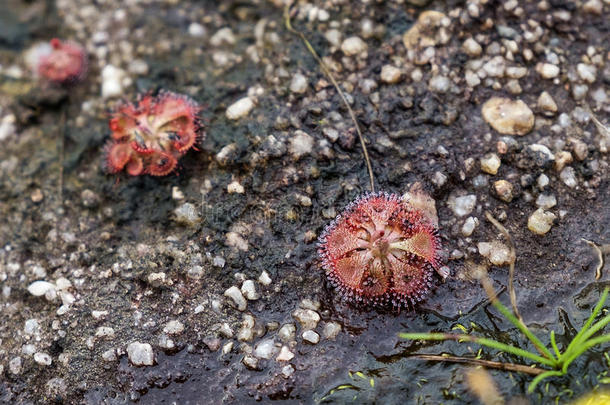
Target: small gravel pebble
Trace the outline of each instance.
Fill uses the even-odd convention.
[[[514,187],[511,183],[505,180],[499,180],[494,183],[494,190],[497,197],[506,202],[511,202],[513,198],[513,191]]]
[[[501,161],[499,157],[494,153],[489,153],[482,157],[480,161],[481,169],[483,172],[494,175],[497,174],[498,170],[501,165]]]
[[[262,271],[260,275],[259,276],[258,280],[262,285],[267,286],[271,284],[272,282],[272,280],[269,275],[266,271]]]
[[[294,340],[295,339],[296,331],[296,326],[291,323],[283,325],[278,331],[277,334],[279,339],[287,343]]]
[[[34,361],[38,364],[46,366],[51,365],[52,361],[52,359],[50,355],[46,353],[42,352],[38,352],[34,354]]]
[[[469,38],[464,41],[464,42],[462,46],[463,50],[470,56],[475,57],[479,56],[482,52],[482,48],[480,44],[475,40],[473,38]]]
[[[163,327],[163,332],[169,335],[176,335],[180,334],[184,331],[184,327],[183,323],[178,320],[172,320],[168,322],[167,322],[164,328]]]
[[[357,36],[353,36],[344,40],[341,45],[341,49],[345,55],[350,56],[357,55],[367,50],[367,45],[362,39]]]
[[[315,328],[320,320],[320,317],[318,313],[310,309],[304,309],[298,308],[292,312],[292,316],[300,323],[303,329],[307,330]]]
[[[326,339],[330,340],[334,340],[341,330],[341,326],[339,323],[335,322],[328,322],[324,325],[323,330],[323,335]]]
[[[266,339],[259,342],[255,345],[253,353],[256,357],[264,359],[269,359],[275,356],[279,353],[280,349],[276,344],[273,339]]]
[[[127,346],[127,351],[128,357],[130,361],[133,365],[140,366],[152,366],[154,363],[154,355],[153,350],[151,345],[147,343],[141,343],[136,341],[131,343]]]
[[[311,153],[313,149],[314,143],[314,138],[308,134],[301,130],[297,130],[289,140],[289,152],[296,160]]]
[[[541,208],[545,209],[549,209],[553,207],[557,204],[557,201],[555,196],[551,194],[541,194],[537,197],[536,201],[536,205]]]
[[[576,178],[574,169],[570,166],[568,166],[563,169],[560,174],[560,178],[565,185],[571,188],[572,188],[576,187],[578,183]]]
[[[226,111],[226,117],[231,120],[236,120],[241,118],[247,116],[254,107],[254,101],[249,97],[245,97],[238,100],[228,107]]]
[[[112,65],[109,64],[103,67],[101,74],[102,78],[102,85],[101,94],[103,99],[107,99],[116,98],[124,95],[125,91],[123,87],[123,80],[126,74],[123,70]]]
[[[550,79],[555,78],[559,75],[560,71],[559,67],[553,64],[547,63],[538,63],[535,68],[535,70],[539,73],[542,78],[546,79]]]
[[[556,215],[550,212],[546,211],[539,207],[537,210],[532,213],[528,219],[528,229],[534,233],[539,235],[543,235],[547,233],[551,228],[556,217]]]
[[[320,337],[318,333],[312,330],[307,330],[302,333],[302,336],[303,340],[312,344],[316,344],[320,342]]]
[[[243,359],[242,358],[242,363],[249,369],[253,370],[257,370],[258,369],[259,361],[255,356],[251,355],[245,355]]]
[[[380,77],[381,81],[390,84],[394,84],[400,81],[402,74],[399,68],[392,65],[384,65],[381,70]]]
[[[174,211],[174,220],[178,223],[190,226],[194,226],[200,223],[200,218],[199,213],[197,208],[194,204],[190,203],[185,203],[177,207]]]
[[[13,357],[9,362],[9,368],[8,368],[11,374],[16,375],[17,375],[21,374],[22,370],[22,361],[21,357]]]
[[[256,290],[255,284],[253,280],[245,280],[242,285],[241,290],[242,293],[245,298],[249,300],[258,300],[260,297],[260,295]]]
[[[537,101],[537,105],[539,110],[543,113],[548,116],[552,116],[556,114],[558,109],[557,105],[551,95],[547,91],[543,91],[540,95]]]
[[[293,359],[295,355],[290,350],[287,346],[282,346],[282,347],[277,357],[276,356],[276,361],[289,361]]]
[[[448,201],[448,204],[456,216],[463,217],[471,213],[474,208],[476,204],[477,199],[476,195],[472,194],[458,197],[451,196]]]
[[[479,242],[477,246],[478,246],[479,254],[489,259],[491,263],[497,266],[501,266],[505,265],[510,264],[511,260],[510,250],[507,246],[500,242],[496,241],[490,242]]]
[[[225,297],[230,298],[230,303],[240,311],[245,311],[247,307],[247,302],[239,288],[235,286],[232,286],[225,291],[224,294]]]
[[[476,226],[478,221],[473,217],[471,216],[466,219],[462,227],[461,232],[463,236],[468,237],[472,235]]]
[[[308,85],[307,79],[304,75],[300,73],[296,73],[293,77],[290,84],[290,90],[294,93],[301,94],[306,92],[307,91]]]
[[[493,97],[485,102],[482,108],[482,114],[485,121],[493,127],[497,131],[502,134],[511,135],[524,135],[530,132],[534,125],[534,115],[530,108],[521,100],[512,100],[507,98]]]
[[[46,294],[48,292],[55,289],[55,285],[52,283],[45,281],[35,281],[28,286],[28,291],[34,296],[42,296]]]

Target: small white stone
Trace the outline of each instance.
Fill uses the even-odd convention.
[[[168,322],[167,323],[163,330],[163,332],[169,335],[176,335],[181,334],[184,330],[184,326],[182,322],[178,320],[172,320]]]
[[[52,290],[55,290],[55,285],[52,283],[45,281],[43,281],[39,280],[32,283],[28,286],[28,290],[32,295],[37,296],[42,296],[46,294],[48,292]]]
[[[245,97],[238,100],[228,107],[226,111],[226,116],[228,119],[235,120],[247,116],[254,107],[254,101],[249,97]]]
[[[470,216],[465,221],[462,227],[461,231],[463,236],[467,237],[471,236],[478,222],[474,217]]]
[[[96,329],[95,337],[111,339],[114,338],[115,334],[114,328],[110,327],[102,326]]]
[[[582,63],[577,64],[577,71],[582,80],[589,83],[594,83],[596,80],[597,70],[595,66]]]
[[[508,98],[494,97],[485,102],[482,107],[482,115],[485,121],[493,127],[497,131],[502,134],[511,135],[524,135],[530,132],[534,125],[534,115],[530,108],[521,100],[512,100]]]
[[[265,286],[266,286],[270,285],[272,281],[271,278],[267,272],[266,270],[263,270],[260,276],[258,276],[258,282]]]
[[[206,31],[204,26],[198,23],[194,22],[189,25],[188,30],[189,35],[193,37],[202,37],[204,36]]]
[[[554,115],[558,110],[557,105],[551,95],[547,91],[543,91],[540,95],[537,102],[538,107],[541,111],[547,115]]]
[[[501,165],[501,161],[499,157],[494,153],[490,153],[481,158],[480,162],[481,166],[481,170],[486,173],[494,175],[497,174],[498,170]]]
[[[97,320],[103,319],[108,315],[108,311],[105,310],[101,311],[97,310],[93,310],[92,312],[91,310],[92,317]]]
[[[249,249],[249,244],[247,240],[242,237],[242,236],[235,232],[228,232],[226,235],[226,245],[229,246],[234,247],[242,251],[248,251]]]
[[[282,371],[281,369],[282,375],[286,378],[287,378],[294,374],[295,370],[293,366],[290,364],[285,365],[287,366],[282,367]]]
[[[46,366],[51,365],[52,361],[52,359],[50,355],[46,353],[42,352],[38,352],[34,354],[34,361],[39,364],[42,365]]]
[[[159,337],[158,342],[158,346],[163,349],[170,350],[174,349],[175,348],[175,344],[173,340],[167,335],[162,333]]]
[[[311,153],[313,149],[314,143],[314,138],[308,134],[301,130],[296,130],[292,137],[289,140],[289,151],[294,158],[298,159]]]
[[[227,192],[230,194],[235,193],[239,194],[243,194],[245,191],[244,187],[237,181],[233,181],[227,185]]]
[[[341,49],[345,55],[349,56],[353,56],[361,53],[367,50],[367,45],[362,39],[357,36],[353,36],[344,40],[341,45]]]
[[[506,66],[506,62],[502,56],[499,55],[494,57],[486,63],[482,68],[489,77],[497,77],[499,78],[504,76]]]
[[[477,41],[472,38],[467,38],[464,42],[462,46],[463,50],[470,56],[476,57],[480,55],[482,51],[482,47],[481,46]]]
[[[553,64],[549,63],[538,63],[535,68],[542,78],[546,79],[550,79],[555,78],[559,75],[560,71],[559,67]]]
[[[287,343],[293,340],[294,340],[296,333],[296,327],[293,323],[289,323],[284,325],[278,330],[277,334],[279,339]]]
[[[296,73],[293,77],[290,84],[290,90],[294,93],[296,93],[301,94],[306,92],[308,87],[308,84],[307,79],[304,75],[300,73]]]
[[[177,207],[174,211],[174,220],[178,223],[191,226],[197,225],[200,221],[199,213],[197,208],[194,204],[190,203],[185,203]]]
[[[576,178],[574,169],[570,166],[564,167],[560,174],[560,178],[566,186],[572,188],[576,187],[578,183]]]
[[[320,338],[319,334],[312,330],[307,330],[303,332],[302,336],[303,340],[312,344],[316,344],[319,343]]]
[[[478,246],[479,254],[489,259],[491,263],[497,266],[501,266],[505,265],[510,264],[511,260],[510,250],[507,246],[500,242],[496,241],[490,242],[479,242],[477,246]]]
[[[238,310],[242,312],[246,310],[247,306],[247,302],[239,288],[233,285],[224,292],[224,296],[231,299],[231,301]]]
[[[232,31],[230,27],[226,27],[218,30],[210,39],[210,44],[213,46],[219,46],[224,44],[229,45],[233,45],[237,42],[235,36]]]
[[[110,349],[102,353],[102,356],[103,360],[108,362],[112,362],[117,360],[116,350],[114,349]]]
[[[429,89],[434,92],[441,93],[445,93],[449,90],[450,82],[450,80],[445,76],[439,75],[431,78],[429,82]]]
[[[474,87],[478,86],[481,82],[480,78],[476,74],[469,70],[468,69],[465,73],[465,78],[466,82],[469,87]]]
[[[380,77],[383,82],[390,84],[394,84],[398,82],[401,78],[402,74],[399,68],[392,65],[384,65],[381,70]]]
[[[260,297],[260,295],[256,290],[255,284],[253,280],[245,280],[242,285],[241,290],[242,293],[246,299],[251,300],[258,300]]]
[[[112,65],[106,65],[102,70],[101,74],[102,78],[102,87],[101,94],[103,99],[117,98],[124,95],[123,80],[126,76],[126,74],[123,70]]]
[[[259,342],[255,345],[253,353],[256,357],[264,359],[269,359],[277,355],[280,350],[276,345],[273,339],[266,339]]]
[[[18,357],[12,358],[9,362],[9,370],[11,374],[17,375],[21,374],[22,368],[22,361],[21,357],[17,356]]]
[[[4,116],[0,122],[0,142],[15,134],[16,132],[16,128],[15,124],[16,122],[16,118],[14,114],[9,114]]]
[[[40,332],[40,327],[39,323],[36,319],[32,318],[25,321],[24,326],[24,333],[27,335],[32,335],[36,334]]]
[[[556,215],[550,212],[545,211],[541,208],[538,209],[532,213],[528,219],[528,229],[534,233],[539,235],[543,235],[547,233],[551,228],[556,217]]]
[[[327,31],[324,35],[327,41],[332,45],[336,47],[339,47],[341,43],[342,35],[342,34],[339,30],[335,29],[331,29]]]
[[[276,356],[276,361],[289,361],[293,359],[295,355],[290,350],[287,346],[282,346],[282,347],[277,357]]]
[[[448,204],[456,216],[463,217],[471,213],[474,208],[476,204],[477,199],[476,195],[465,195],[467,196],[455,197],[450,197]]]
[[[307,330],[315,328],[320,320],[320,317],[318,313],[310,309],[304,309],[298,308],[292,312],[292,316],[300,323],[303,328]]]
[[[551,194],[541,194],[537,197],[536,201],[536,205],[541,208],[545,209],[549,209],[553,207],[557,204],[557,201],[555,196]]]
[[[323,335],[326,339],[330,340],[334,340],[341,330],[341,326],[339,323],[335,322],[327,322],[324,326],[323,331]]]
[[[147,343],[141,343],[136,341],[131,343],[127,346],[127,351],[128,357],[132,364],[138,366],[152,366],[154,363],[154,353],[151,345]]]

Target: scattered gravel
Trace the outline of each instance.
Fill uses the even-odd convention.
[[[180,334],[184,331],[184,327],[183,323],[178,320],[172,320],[167,323],[163,329],[163,332],[169,335],[176,335]]]
[[[507,246],[500,242],[496,241],[490,242],[478,242],[478,248],[479,254],[489,259],[491,263],[497,266],[502,266],[510,264],[511,260],[510,250]]]

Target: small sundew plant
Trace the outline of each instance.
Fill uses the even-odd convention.
[[[598,321],[594,322],[600,314],[608,296],[608,288],[605,288],[591,314],[581,329],[562,352],[556,342],[554,330],[550,332],[550,338],[551,348],[547,348],[535,335],[494,296],[490,296],[492,304],[501,314],[521,331],[540,353],[529,351],[491,339],[464,334],[439,333],[402,333],[398,335],[403,339],[437,341],[454,340],[460,342],[472,342],[533,361],[534,363],[530,368],[539,372],[529,385],[528,392],[532,393],[540,382],[546,378],[556,376],[561,376],[569,374],[568,369],[571,363],[584,353],[594,347],[605,343],[610,342],[610,334],[598,335],[610,321],[610,312]],[[489,292],[491,286],[489,279],[483,279],[484,288]]]

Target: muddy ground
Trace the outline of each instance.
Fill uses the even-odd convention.
[[[472,272],[479,265],[487,268],[497,289],[506,292],[508,265],[482,257],[479,242],[499,241],[494,248],[505,253],[506,241],[484,217],[487,210],[507,228],[517,249],[515,285],[518,305],[527,324],[548,344],[548,331],[555,330],[561,348],[584,322],[608,281],[607,271],[596,281],[597,256],[582,238],[603,244],[610,240],[609,135],[604,130],[610,112],[609,11],[608,1],[303,1],[290,8],[293,26],[302,31],[328,66],[349,100],[367,141],[377,189],[403,195],[417,181],[436,201],[445,262],[451,273],[416,310],[369,309],[344,303],[327,283],[316,252],[316,237],[351,200],[370,190],[367,170],[354,125],[339,95],[300,38],[286,29],[282,1],[108,1],[93,3],[82,0],[34,1],[9,0],[0,20],[0,282],[0,403],[110,404],[310,403],[459,404],[476,401],[465,385],[464,365],[427,362],[408,357],[416,352],[476,356],[479,346],[452,342],[427,344],[399,340],[398,332],[449,331],[459,324],[473,333],[534,350],[519,333],[494,310]],[[117,102],[164,89],[186,94],[201,104],[205,138],[181,160],[178,172],[165,177],[110,175],[104,171],[104,146],[109,136],[108,119]],[[604,384],[609,367],[602,347],[591,351],[571,365],[569,377],[552,378],[527,395],[531,376],[503,371],[490,371],[503,396],[538,403],[566,402]],[[35,77],[24,61],[24,51],[53,37],[68,38],[84,44],[91,60],[85,81],[65,88]],[[536,120],[524,135],[503,133],[482,117],[482,105],[493,96],[523,100]],[[427,9],[444,13],[438,26],[422,28],[416,44],[404,43],[403,36]],[[224,292],[252,279],[258,295],[241,312]],[[151,345],[155,365],[135,366],[126,349],[133,342]],[[542,204],[545,213],[553,213],[549,230],[539,235],[528,229],[528,219]],[[308,327],[293,314],[299,307],[310,315],[320,343],[305,342],[301,335]],[[234,102],[248,97],[254,108],[230,119],[225,113]],[[522,363],[515,357],[483,348],[482,359]],[[28,288],[39,279],[53,284],[43,296],[34,296]],[[491,152],[502,162],[494,175],[483,167]],[[477,196],[474,205],[456,208],[456,197]],[[498,179],[511,183],[509,196],[496,188]],[[275,360],[281,346],[294,356],[289,360]],[[121,91],[117,95],[104,88],[113,79]],[[539,196],[555,196],[556,204],[541,203]],[[538,98],[547,91],[556,107]],[[269,343],[271,354],[265,354],[261,342]]]

